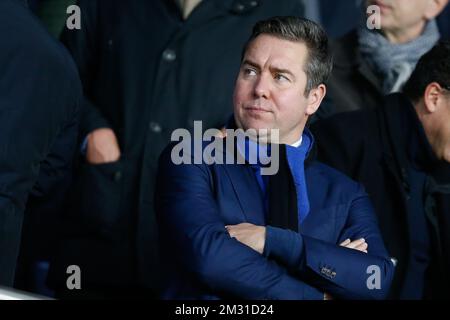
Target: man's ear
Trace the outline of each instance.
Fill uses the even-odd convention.
[[[438,104],[438,102],[441,96],[442,87],[436,82],[432,82],[426,87],[423,98],[426,113],[433,113],[437,110]]]
[[[427,20],[431,20],[437,17],[443,10],[447,4],[448,4],[449,0],[428,0],[428,4],[425,11],[424,16]]]
[[[320,84],[317,88],[312,89],[309,93],[307,100],[308,100],[308,104],[306,108],[305,113],[309,116],[310,116],[316,112],[320,106],[321,103],[326,94],[326,87],[324,84]]]

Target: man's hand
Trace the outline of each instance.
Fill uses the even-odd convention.
[[[101,164],[113,162],[118,161],[121,155],[120,149],[118,143],[116,136],[112,130],[108,128],[103,128],[92,131],[87,138],[87,149],[86,158],[89,163],[94,164]]]
[[[352,241],[349,239],[346,240],[339,245],[348,248],[353,249],[366,253],[368,253],[368,244],[364,241],[366,240],[362,238],[354,241]]]
[[[241,223],[243,224],[227,226],[225,227],[231,237],[248,246],[259,253],[262,254],[264,250],[266,233],[266,228],[263,226],[258,226],[247,223]]]

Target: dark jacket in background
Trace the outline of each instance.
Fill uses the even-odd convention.
[[[31,204],[39,202],[48,208],[53,208],[64,194],[51,194],[55,189],[66,181],[71,170],[70,165],[74,153],[77,133],[77,113],[81,92],[81,88],[76,69],[69,55],[62,46],[52,39],[38,21],[28,10],[24,1],[16,0],[1,0],[0,5],[0,175],[0,285],[12,286],[16,262],[19,251],[22,226],[26,209],[25,225],[31,215],[44,212]],[[31,233],[24,230],[24,234],[32,239],[35,246],[32,250],[37,250],[42,240],[35,234],[46,233],[36,229],[44,226],[32,226]],[[50,201],[45,204],[43,198]]]
[[[362,15],[362,9],[361,4],[364,2],[361,0],[309,0],[306,2],[312,2],[319,1],[321,19],[319,20],[326,30],[329,36],[333,38],[337,38],[342,36],[348,32],[356,26],[360,20]]]
[[[327,96],[315,116],[318,119],[326,118],[334,114],[362,109],[372,109],[382,104],[383,96],[381,88],[382,83],[363,58],[358,47],[358,35],[355,29],[341,38],[332,42],[334,58],[333,71],[330,79],[327,85]]]
[[[118,162],[92,166],[81,156],[73,193],[71,210],[67,212],[66,234],[58,257],[53,265],[52,280],[65,287],[67,265],[78,264],[82,271],[84,289],[101,289],[138,286],[155,289],[159,278],[158,265],[156,224],[154,219],[153,204],[154,182],[159,154],[170,140],[172,131],[178,128],[193,129],[193,120],[203,120],[203,129],[222,126],[232,110],[232,95],[239,68],[242,49],[256,21],[276,15],[302,15],[303,8],[299,0],[278,1],[260,0],[203,0],[186,21],[182,20],[179,9],[172,0],[145,1],[141,0],[88,0],[79,2],[83,14],[82,29],[78,31],[64,31],[63,40],[71,52],[78,66],[84,87],[86,99],[81,127],[81,142],[89,132],[102,127],[112,128],[118,137],[122,155]]]
[[[380,228],[389,253],[398,260],[396,273],[391,292],[391,298],[401,298],[407,269],[417,237],[428,234],[430,238],[430,251],[424,254],[432,258],[424,292],[425,298],[448,298],[450,285],[448,274],[450,267],[450,164],[437,161],[432,153],[422,127],[411,103],[401,94],[388,95],[385,103],[375,109],[344,113],[315,123],[311,128],[316,137],[319,160],[343,172],[363,184],[372,200],[379,219]],[[423,192],[423,197],[412,190],[413,181],[410,173],[416,169],[425,176],[427,182]],[[421,160],[420,165],[410,151],[412,144]],[[449,193],[438,189],[443,186],[447,188]],[[422,206],[418,207],[413,204],[421,202]],[[422,219],[424,223],[417,223]]]

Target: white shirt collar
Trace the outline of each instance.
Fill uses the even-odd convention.
[[[297,148],[301,146],[303,137],[302,135],[299,140],[293,144],[291,144],[291,146]]]

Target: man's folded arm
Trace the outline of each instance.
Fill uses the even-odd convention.
[[[267,226],[266,231],[266,239],[264,255],[275,259],[297,274],[308,283],[328,293],[337,298],[348,299],[382,299],[387,296],[394,273],[394,267],[384,246],[370,200],[361,187],[360,187],[350,206],[350,212],[344,228],[340,235],[337,244],[329,243],[291,231]],[[347,239],[356,240],[363,238],[368,244],[368,254],[340,246],[338,244]],[[370,276],[376,277],[379,273],[379,279]]]
[[[216,292],[221,292],[241,298],[250,299],[323,299],[323,293],[301,281],[287,274],[286,269],[267,259],[255,251],[233,239],[229,236],[225,228],[225,224],[219,213],[213,194],[210,174],[206,166],[200,165],[175,165],[171,163],[170,153],[165,152],[160,159],[159,175],[157,180],[156,209],[160,227],[160,232],[164,233],[164,238],[168,238],[177,245],[183,266],[198,276],[199,280]]]

